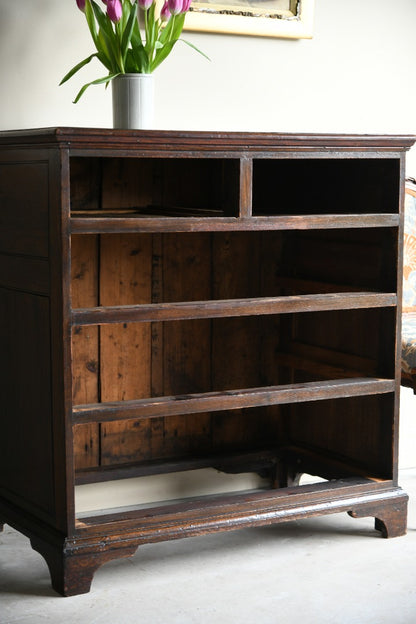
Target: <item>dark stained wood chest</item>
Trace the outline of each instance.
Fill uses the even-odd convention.
[[[372,516],[384,537],[403,535],[406,530],[407,497],[397,483],[402,239],[405,152],[415,141],[411,136],[364,136],[138,131],[61,128],[0,133],[0,356],[1,360],[0,525],[8,523],[26,535],[48,563],[54,588],[64,596],[88,592],[95,569],[110,559],[132,555],[140,544],[344,511],[355,517]],[[255,489],[212,493],[160,502],[137,500],[130,507],[116,510],[110,499],[102,511],[89,514],[75,509],[75,487],[133,479],[210,469],[223,476],[254,474],[260,483]],[[316,483],[298,481],[301,474],[320,476]]]

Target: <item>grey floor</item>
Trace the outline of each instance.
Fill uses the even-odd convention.
[[[29,546],[28,540],[7,526],[0,536],[0,623],[141,624],[225,624],[237,622],[244,624],[374,624],[416,624],[416,398],[406,389],[402,394],[400,484],[410,496],[408,530],[406,537],[384,540],[374,531],[372,518],[352,519],[346,513],[282,524],[273,527],[245,530],[141,547],[133,558],[108,563],[96,572],[91,593],[71,598],[59,598],[51,589],[46,563]]]

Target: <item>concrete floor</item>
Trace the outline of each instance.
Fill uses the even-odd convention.
[[[140,547],[134,558],[110,562],[97,571],[90,594],[62,599],[51,588],[47,567],[42,557],[31,549],[28,540],[7,526],[0,536],[0,623],[121,624],[225,624],[237,622],[249,624],[416,624],[416,452],[415,448],[416,418],[416,399],[409,390],[402,393],[400,484],[410,496],[407,536],[386,540],[374,531],[372,518],[352,519],[346,513],[287,523],[265,528],[245,530]]]

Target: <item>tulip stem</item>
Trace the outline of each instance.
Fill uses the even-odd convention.
[[[122,26],[121,28],[121,23],[120,21],[115,24],[116,35],[117,47],[117,52],[119,68],[120,73],[125,73],[125,71],[123,59],[123,54],[121,48],[121,44],[123,33]]]

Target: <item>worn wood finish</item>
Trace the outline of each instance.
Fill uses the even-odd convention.
[[[120,320],[119,324],[101,328],[100,343],[101,401],[105,402],[117,400],[122,401],[149,396],[151,384],[150,369],[151,343],[151,328],[149,323],[137,325],[127,325]],[[101,259],[100,278],[100,302],[104,305],[114,301],[122,303],[149,301],[151,294],[150,285],[151,249],[149,238],[138,235],[123,236],[102,236],[100,252]],[[105,465],[113,462],[116,457],[121,462],[128,462],[138,458],[146,458],[148,454],[149,438],[149,425],[145,423],[130,423],[107,423],[102,425],[101,438],[101,463]]]
[[[375,527],[386,537],[401,536],[406,529],[407,505],[408,497],[399,488],[372,490],[367,488],[365,480],[351,480],[349,487],[338,488],[336,497],[328,484],[304,491],[303,494],[297,494],[295,489],[287,489],[287,494],[280,497],[273,493],[270,497],[242,496],[237,495],[231,505],[229,499],[219,498],[207,504],[202,501],[157,509],[151,513],[130,512],[125,514],[124,531],[116,535],[112,532],[115,516],[104,516],[100,518],[100,525],[98,529],[95,517],[79,520],[77,524],[80,536],[76,543],[66,539],[63,549],[65,556],[60,555],[61,548],[54,547],[37,537],[31,539],[32,547],[44,557],[48,565],[54,589],[63,596],[70,596],[89,592],[95,570],[110,560],[134,555],[139,545],[146,543],[155,543],[167,539],[179,539],[211,533],[255,526],[265,526],[289,520],[303,519],[308,516],[347,512],[353,517],[375,516]],[[100,537],[105,525],[109,536],[104,540]],[[384,508],[380,507],[380,498],[384,498]],[[309,510],[305,514],[305,504]]]
[[[199,131],[186,132],[156,131],[131,131],[88,129],[73,127],[51,128],[0,132],[1,145],[19,147],[40,147],[60,145],[70,147],[75,155],[102,154],[102,150],[117,152],[119,156],[130,157],[135,154],[160,153],[172,156],[206,155],[219,157],[223,154],[235,153],[237,158],[242,154],[251,153],[263,157],[268,155],[289,153],[291,158],[296,158],[299,153],[309,153],[316,158],[323,157],[340,158],[379,157],[397,158],[397,153],[410,148],[415,140],[413,135],[316,134],[235,132],[231,133],[218,133]]]
[[[99,327],[75,327],[72,336],[72,373],[73,377],[72,396],[74,404],[96,402],[100,400],[99,378],[100,374],[99,355]],[[98,291],[98,242],[97,237],[83,237],[73,236],[72,240],[71,259],[71,288],[72,306],[76,307],[80,305],[93,306],[99,304]],[[74,458],[76,469],[100,465],[100,429],[99,424],[78,425],[74,430]]]
[[[100,400],[99,327],[77,327],[72,330],[72,399],[74,404]],[[71,308],[99,305],[99,239],[97,235],[83,237],[74,235],[71,239]],[[99,206],[100,198],[99,190],[102,176],[100,161],[89,159],[71,159],[70,170],[70,199],[71,211],[82,210],[91,212]],[[74,427],[74,461],[76,470],[100,465],[100,424],[90,424]]]
[[[124,322],[125,323],[149,321],[166,321],[209,318],[219,318],[290,313],[302,311],[323,311],[327,310],[365,308],[396,306],[397,298],[394,293],[385,294],[367,293],[352,293],[344,294],[332,293],[325,295],[285,296],[285,297],[214,301],[203,301],[180,303],[142,305],[138,306],[112,306],[74,310],[72,316],[75,325],[92,325]]]
[[[119,232],[165,232],[236,231],[263,231],[301,229],[332,229],[361,227],[365,228],[398,226],[398,215],[394,214],[381,215],[365,214],[340,215],[336,214],[301,216],[297,215],[269,217],[259,216],[255,219],[219,217],[205,217],[189,216],[189,218],[163,216],[163,219],[154,217],[120,216],[116,215],[108,216],[103,211],[102,215],[97,215],[92,218],[87,213],[81,217],[75,215],[71,220],[71,230],[75,233],[110,233],[115,230]]]
[[[24,533],[48,563],[54,588],[64,596],[88,592],[96,568],[111,559],[133,555],[139,544],[344,511],[353,517],[374,516],[376,529],[386,538],[406,532],[407,497],[397,484],[399,358],[397,335],[400,315],[401,237],[405,153],[415,137],[137,131],[60,128],[0,133],[0,343],[2,403],[0,449],[0,529],[5,521]],[[74,485],[203,469],[234,473],[254,472],[267,481],[267,487],[254,492],[216,495],[159,505],[133,501],[133,510],[79,514],[74,508]],[[306,486],[297,485],[302,472],[319,475],[329,481]]]
[[[323,382],[314,382],[256,388],[199,394],[188,394],[130,401],[109,402],[97,404],[82,405],[73,407],[74,423],[114,420],[126,418],[156,418],[162,415],[172,415],[196,413],[207,410],[217,411],[300,402],[305,402],[350,396],[391,393],[394,389],[394,380],[365,378],[346,379],[334,380]]]
[[[218,530],[232,530],[239,527],[270,524],[290,518],[294,520],[304,518],[308,515],[317,515],[350,511],[359,516],[373,515],[376,503],[383,499],[386,504],[389,500],[400,507],[409,498],[398,488],[393,488],[385,483],[372,483],[365,479],[346,479],[346,483],[327,483],[257,493],[236,494],[233,498],[221,496],[212,497],[208,504],[203,498],[186,503],[179,502],[158,508],[125,512],[124,517],[118,526],[134,533],[138,530],[142,535],[143,543],[162,541],[165,537],[164,532],[168,531],[171,538],[199,535]],[[114,521],[114,514],[109,513],[98,518],[94,516],[81,518],[78,522],[80,536],[99,534],[105,526],[109,528]],[[386,522],[395,510],[389,510],[388,505],[380,507],[379,512],[385,514]],[[306,505],[311,506],[306,513],[305,509]],[[230,519],[234,519],[236,523],[230,523]]]
[[[82,549],[78,543],[75,548],[72,540],[65,540],[60,543],[52,545],[49,541],[43,540],[36,535],[30,539],[32,548],[43,556],[48,566],[54,590],[63,596],[73,596],[89,592],[94,573],[103,564],[114,559],[133,556],[137,549],[137,544],[112,543],[111,548],[103,548],[102,543],[89,544]]]

